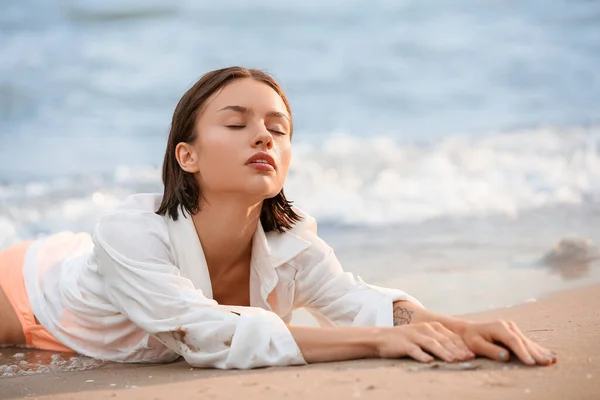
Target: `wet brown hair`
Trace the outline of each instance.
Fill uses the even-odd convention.
[[[164,216],[168,214],[173,220],[177,220],[181,209],[192,215],[200,211],[199,200],[202,195],[201,189],[193,174],[184,171],[179,165],[175,156],[175,150],[178,143],[194,143],[198,133],[194,130],[197,117],[209,98],[216,92],[232,81],[245,78],[250,78],[270,86],[282,99],[291,118],[291,110],[288,100],[279,84],[268,74],[259,70],[245,68],[236,66],[212,71],[205,74],[183,95],[176,107],[173,116],[162,169],[162,178],[164,186],[164,194],[159,208],[156,213]],[[261,212],[260,219],[265,232],[276,231],[282,233],[291,227],[302,218],[293,209],[290,201],[286,199],[282,189],[275,197],[264,200]]]

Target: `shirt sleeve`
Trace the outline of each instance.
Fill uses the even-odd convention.
[[[317,236],[317,226],[315,220],[307,216],[310,220],[301,234],[302,238],[311,242],[311,247],[302,253],[293,261],[298,271],[296,275],[296,294],[294,308],[304,307],[313,315],[322,326],[393,326],[393,301],[406,300],[421,306],[420,302],[413,297],[401,290],[376,286],[365,283],[361,278],[343,270],[332,248]]]
[[[192,366],[225,369],[243,369],[267,366],[306,364],[301,353],[285,323],[273,312],[253,307],[224,306],[204,296],[201,290],[197,290],[189,279],[181,276],[174,259],[164,218],[153,213],[128,210],[105,217],[97,226],[94,233],[95,255],[99,271],[104,276],[107,295],[116,308],[137,326],[150,334],[180,355]]]

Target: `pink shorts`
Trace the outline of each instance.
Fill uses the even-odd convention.
[[[28,248],[33,242],[23,242],[9,248],[0,253],[0,285],[13,308],[21,324],[26,343],[30,347],[45,350],[74,353],[74,351],[61,344],[52,334],[39,324],[33,313],[26,291],[23,272],[25,256]]]

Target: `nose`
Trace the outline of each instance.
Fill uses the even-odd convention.
[[[271,149],[273,146],[273,139],[271,134],[267,129],[263,127],[258,132],[253,140],[253,147],[262,147],[266,149]]]

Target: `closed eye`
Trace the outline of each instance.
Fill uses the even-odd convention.
[[[245,125],[226,125],[226,128],[234,130],[240,130],[245,128],[247,126]],[[278,130],[270,129],[269,130],[270,132],[274,134],[281,135],[286,135],[286,133]]]

